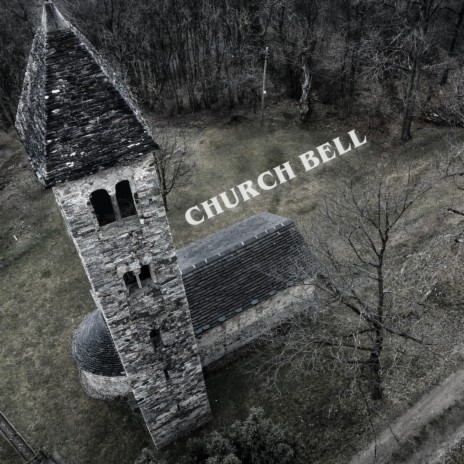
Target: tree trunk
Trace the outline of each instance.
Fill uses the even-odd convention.
[[[311,58],[310,54],[306,50],[302,54],[303,83],[302,84],[302,94],[299,102],[300,120],[302,122],[306,122],[311,114],[312,110],[311,99],[311,87],[312,79],[310,61],[311,63]]]
[[[382,240],[383,243],[378,262],[377,273],[378,297],[376,318],[373,322],[373,326],[375,330],[375,334],[374,347],[371,353],[369,362],[370,368],[370,378],[371,396],[373,400],[379,400],[383,398],[383,392],[381,376],[381,367],[380,356],[383,349],[384,333],[383,322],[384,324],[384,308],[385,302],[384,279],[383,264],[384,266],[384,256],[387,243],[387,238]]]
[[[165,210],[168,211],[167,196],[167,191],[166,172],[164,167],[163,160],[162,160],[155,158],[155,165],[160,186],[161,193]]]
[[[358,67],[359,51],[361,44],[361,40],[364,35],[365,22],[366,14],[366,5],[362,2],[358,2],[356,5],[355,24],[359,25],[358,26],[353,35],[353,43],[351,53],[351,62],[349,82],[349,96],[352,101],[355,97],[356,83],[356,76]]]
[[[371,398],[376,401],[383,399],[383,390],[381,378],[381,371],[380,356],[377,351],[373,351],[371,354],[369,363],[370,367],[370,380]]]
[[[161,192],[163,200],[164,207],[166,211],[167,212],[168,212],[168,208],[167,197],[168,193],[167,184],[166,173],[164,168],[163,166],[161,177],[162,191]]]
[[[341,80],[340,89],[340,96],[343,101],[346,97],[346,92],[348,76],[347,77],[348,72],[347,70],[348,66],[347,62],[351,47],[352,43],[351,15],[351,1],[348,1],[346,8],[347,8],[346,15],[346,24],[345,43],[344,45],[345,49],[342,61],[342,65],[340,71]]]
[[[401,141],[409,141],[412,137],[411,132],[411,128],[414,111],[415,110],[416,96],[419,88],[421,68],[421,53],[418,52],[415,57],[411,71],[403,117],[401,136]]]
[[[460,29],[464,19],[464,3],[463,3],[459,12],[458,16],[458,20],[455,26],[453,36],[448,49],[448,54],[451,58],[454,54],[456,45],[459,34]],[[440,85],[443,86],[447,84],[448,78],[450,68],[446,68],[443,73],[441,78]]]
[[[432,19],[438,8],[440,1],[430,0],[424,0],[421,5],[418,21],[418,27],[415,32],[419,41],[414,51],[415,51],[406,100],[402,127],[401,140],[406,141],[411,139],[411,125],[415,108],[417,94],[419,90],[423,54],[426,46],[429,28]]]

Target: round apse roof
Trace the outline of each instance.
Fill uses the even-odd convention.
[[[92,374],[111,377],[124,376],[125,372],[108,328],[101,312],[97,309],[85,317],[74,334],[72,346],[72,353],[76,362],[81,369]]]

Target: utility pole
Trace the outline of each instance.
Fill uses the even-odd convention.
[[[265,62],[264,60],[263,80],[262,91],[261,112],[261,127],[263,126],[264,118],[264,108],[266,91],[265,86],[266,80],[267,62],[269,54],[269,49],[270,48],[266,47],[264,53]]]

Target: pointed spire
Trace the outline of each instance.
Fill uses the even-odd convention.
[[[47,186],[85,176],[119,163],[129,161],[153,152],[157,147],[150,130],[124,84],[79,31],[65,19],[51,1],[46,1],[43,7],[42,25],[37,32],[32,48],[17,113],[16,126],[25,146],[33,168],[41,182]]]
[[[42,26],[46,33],[57,32],[57,31],[69,29],[69,24],[64,18],[61,14],[56,8],[51,0],[46,0],[43,7],[42,22]]]

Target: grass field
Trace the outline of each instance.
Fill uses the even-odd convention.
[[[149,440],[140,420],[125,405],[92,400],[82,392],[70,351],[72,334],[84,316],[93,309],[87,280],[50,190],[43,190],[35,179],[16,136],[3,134],[0,140],[0,193],[1,211],[0,234],[0,277],[2,284],[0,300],[1,333],[0,342],[0,408],[36,449],[58,450],[68,464],[132,463]],[[303,130],[281,115],[277,107],[262,131],[254,118],[237,125],[226,124],[228,118],[200,121],[197,116],[167,123],[186,130],[191,138],[197,170],[192,186],[171,194],[169,218],[176,246],[181,246],[261,211],[268,211],[288,217],[300,223],[310,223],[323,194],[329,194],[337,181],[356,172],[362,174],[385,154],[401,163],[413,161],[423,164],[433,161],[444,149],[445,129],[426,126],[414,134],[415,138],[406,145],[393,143],[385,133],[368,129],[362,121],[326,120]],[[343,386],[338,378],[323,372],[299,378],[281,377],[280,396],[263,389],[259,381],[251,373],[254,359],[251,355],[207,376],[207,385],[215,419],[207,428],[226,426],[238,418],[244,418],[250,406],[262,406],[274,420],[285,423],[305,441],[308,463],[343,463],[358,448],[373,437],[362,410],[349,402],[339,402],[333,399]],[[255,180],[260,173],[286,161],[296,160],[296,156],[353,129],[368,137],[369,144],[306,174],[298,171],[297,178],[195,227],[187,225],[184,215],[186,209],[246,180]],[[439,361],[417,355],[408,381],[390,390],[378,410],[389,418],[395,417],[445,375],[462,363],[461,293],[452,279],[444,275],[440,281],[441,295],[437,300],[437,312],[427,323],[434,327],[437,320],[451,342]],[[463,198],[450,183],[440,183],[407,219],[408,228],[399,245],[413,241],[415,248],[425,247],[435,235],[459,230],[459,219],[444,212],[449,207],[459,207]],[[6,444],[0,440],[0,463],[7,464],[22,462]],[[169,451],[175,453],[181,444],[173,444]]]

